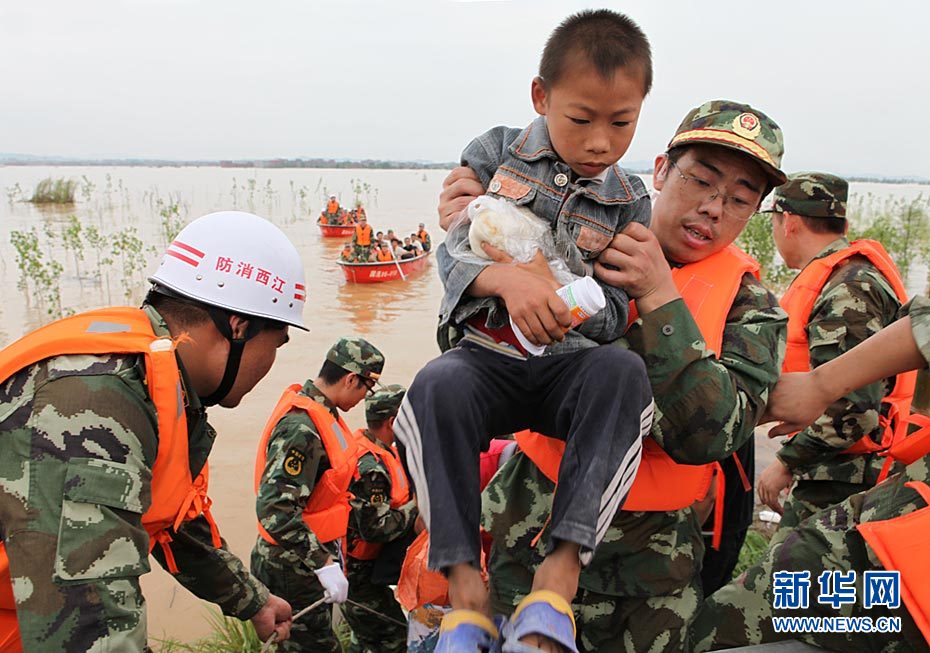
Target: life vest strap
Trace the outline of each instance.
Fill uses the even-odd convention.
[[[165,558],[167,569],[172,575],[176,575],[180,572],[170,546],[172,538],[167,529],[163,529],[151,535],[150,549],[154,548],[156,543],[160,546]]]

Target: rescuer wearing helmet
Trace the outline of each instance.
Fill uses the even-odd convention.
[[[252,621],[260,638],[289,636],[291,606],[267,590],[226,547],[209,512],[206,460],[216,435],[206,420],[206,405],[236,406],[269,370],[279,347],[288,341],[288,326],[305,329],[301,315],[306,296],[303,268],[297,249],[277,227],[256,215],[231,211],[212,213],[189,223],[167,248],[142,308],[116,307],[82,313],[39,328],[0,352],[0,535],[0,651],[102,650],[143,651],[146,647],[145,607],[138,578],[149,570],[148,553],[197,596],[218,604],[224,614]]]

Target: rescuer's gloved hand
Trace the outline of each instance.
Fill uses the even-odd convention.
[[[343,603],[347,600],[349,586],[348,581],[340,565],[334,562],[319,569],[314,571],[320,582],[323,586],[327,594],[327,603]]]

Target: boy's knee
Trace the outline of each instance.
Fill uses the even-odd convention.
[[[626,378],[635,379],[640,378],[648,381],[644,362],[640,356],[630,350],[616,346],[604,346],[599,349],[595,360],[598,373],[609,374],[611,378]]]
[[[463,392],[467,392],[471,388],[475,388],[478,381],[468,365],[457,356],[446,354],[431,361],[417,373],[408,393],[414,396],[422,396],[426,393],[439,395],[448,399],[450,392],[455,392],[455,397],[460,397]]]

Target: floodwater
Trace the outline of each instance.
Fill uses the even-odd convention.
[[[60,283],[63,306],[78,311],[110,304],[139,303],[146,273],[153,271],[165,244],[160,209],[175,202],[184,222],[210,211],[233,208],[254,212],[275,222],[297,245],[304,262],[309,293],[304,316],[311,332],[292,331],[291,342],[281,350],[270,373],[236,410],[211,409],[211,421],[220,433],[210,459],[213,513],[232,550],[247,561],[255,536],[252,479],[256,445],[267,416],[284,386],[315,376],[330,345],[342,335],[357,334],[370,340],[387,355],[383,381],[408,385],[419,368],[439,353],[435,341],[435,325],[442,291],[434,260],[425,271],[405,281],[365,285],[347,284],[335,262],[343,240],[321,238],[314,222],[326,195],[334,193],[349,206],[358,192],[374,229],[410,235],[424,221],[435,246],[441,239],[436,216],[437,197],[446,171],[360,170],[101,167],[73,168],[0,167],[0,227],[0,347],[50,319],[33,292],[29,297],[16,287],[20,275],[10,233],[36,227],[45,260],[58,260],[64,267]],[[149,628],[152,638],[171,637],[188,641],[208,633],[203,604],[157,567],[142,580],[149,611]],[[86,231],[90,225],[107,234],[134,229],[146,246],[142,252],[97,265],[109,256],[85,244],[84,261],[74,262],[73,249],[66,249],[59,234],[74,213]],[[17,183],[28,197],[38,181],[49,176],[80,180],[74,206],[45,208],[19,201],[13,189]],[[927,188],[908,185],[853,184],[854,193],[913,198]],[[361,405],[349,413],[346,420],[353,429],[363,426],[364,411]],[[926,266],[913,273],[913,291],[922,291],[926,278]],[[766,463],[761,456],[757,469],[763,469]],[[125,299],[126,288],[134,291]]]

